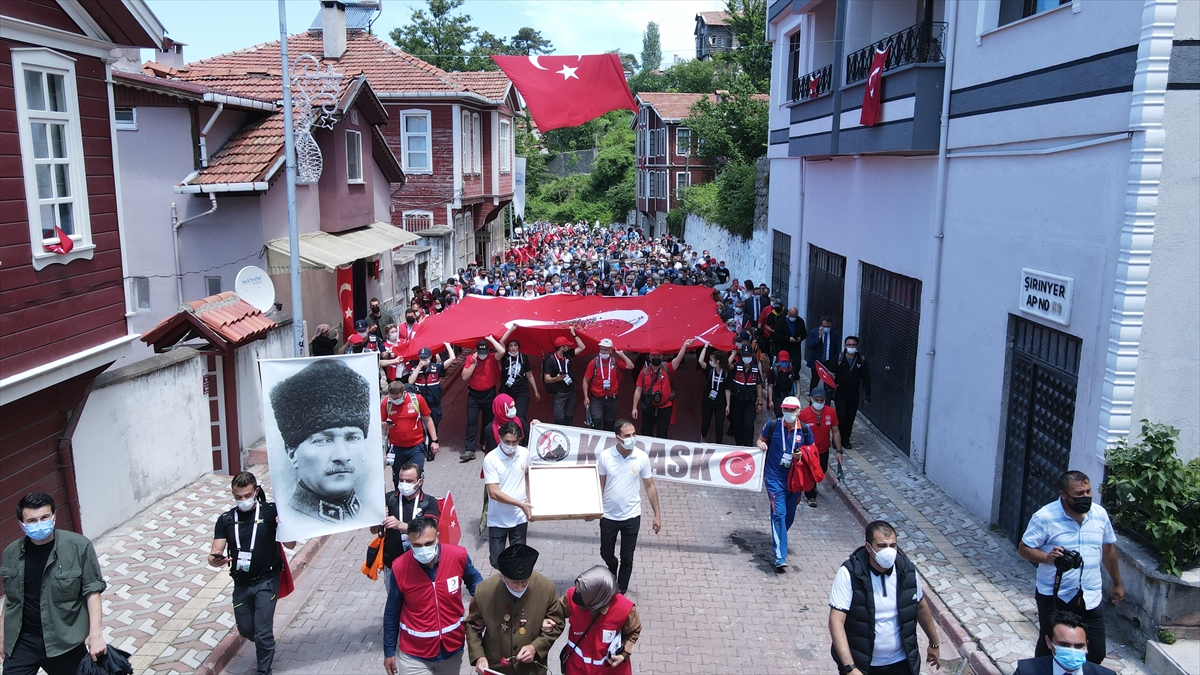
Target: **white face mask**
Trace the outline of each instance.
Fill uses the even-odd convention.
[[[499,447],[505,455],[512,456],[514,455],[516,451],[518,446],[514,445],[509,445],[504,443],[500,443]]]
[[[811,405],[814,411],[820,412],[824,408],[825,404],[821,402],[813,401]]]
[[[875,559],[878,565],[884,569],[889,569],[894,566],[898,553],[898,549],[890,547],[887,547],[875,552]]]
[[[620,438],[619,440],[622,447],[627,450],[633,450],[636,446],[636,437],[630,437],[626,438]]]
[[[398,492],[403,496],[408,497],[414,495],[418,486],[414,483],[406,483],[402,482],[397,485]]]
[[[514,598],[519,599],[523,596],[528,589],[528,586],[522,589],[518,592],[508,585],[507,580],[505,580],[505,584],[506,588],[509,592]]]
[[[398,331],[390,331],[388,334],[389,341],[390,341],[394,342],[398,340]]]
[[[517,410],[515,405],[506,405],[504,410],[505,412],[505,416],[509,418],[515,418],[517,414]]]
[[[798,418],[798,412],[792,411],[785,411],[782,413],[782,417],[785,422],[791,424],[795,423]]]
[[[434,561],[437,557],[438,547],[436,543],[426,546],[413,546],[411,550],[415,559],[422,564],[428,564]]]
[[[256,501],[254,497],[252,497],[246,500],[235,500],[236,502],[237,509],[241,511],[246,512],[254,509]]]
[[[747,365],[748,365],[752,362],[753,358],[753,357],[749,356],[745,356],[747,357],[742,357],[742,362]]]
[[[859,348],[855,347],[846,347],[846,352],[851,355],[856,354]]]

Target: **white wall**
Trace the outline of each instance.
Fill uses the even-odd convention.
[[[770,163],[768,203],[768,222],[765,252],[766,256],[767,274],[771,273],[774,231],[779,231],[790,236],[792,248],[790,264],[791,278],[789,282],[788,305],[804,308],[803,279],[807,271],[800,261],[808,259],[802,254],[803,248],[801,213],[801,181],[802,159],[772,159]]]
[[[719,260],[724,260],[732,275],[740,280],[751,279],[756,283],[770,283],[771,244],[767,232],[756,231],[751,240],[745,240],[693,214],[688,214],[685,224],[685,242],[697,251],[707,250]]]
[[[186,348],[158,355],[101,375],[85,405],[72,441],[83,533],[92,539],[115,527],[162,498],[212,470],[211,443],[207,396],[203,393],[203,359],[194,351]]]
[[[244,461],[244,453],[265,437],[263,422],[261,382],[257,362],[261,359],[291,358],[294,354],[292,346],[293,330],[292,323],[289,316],[286,320],[279,318],[279,326],[269,332],[265,339],[256,341],[237,349],[235,367],[237,384],[238,424],[241,447]],[[310,322],[311,327],[317,325]]]

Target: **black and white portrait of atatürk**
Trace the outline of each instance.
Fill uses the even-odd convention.
[[[385,492],[381,430],[378,361],[374,353],[260,361],[264,423],[270,473],[279,511],[279,541],[292,541],[376,525],[386,516],[382,496]]]

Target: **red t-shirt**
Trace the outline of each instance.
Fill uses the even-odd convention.
[[[817,448],[821,454],[827,453],[831,446],[831,433],[833,428],[839,424],[837,414],[834,408],[826,405],[819,414],[814,411],[811,406],[804,408],[799,414],[799,420],[809,425],[812,431]]]
[[[652,374],[651,366],[647,365],[639,374],[635,386],[642,388],[642,400],[647,400],[656,390],[661,392],[661,401],[657,408],[665,408],[670,407],[674,404],[670,399],[672,392],[671,378],[674,373],[671,363],[664,360],[661,373]]]
[[[585,369],[584,379],[589,382],[589,391],[592,396],[599,397],[616,396],[622,376],[622,368],[615,356],[612,356],[598,367],[597,365],[601,360],[598,356],[591,359]],[[608,382],[608,387],[604,387],[606,378]]]
[[[470,354],[464,364],[464,368],[470,367],[474,363],[478,363],[468,381],[468,388],[479,391],[485,391],[495,387],[499,379],[499,365],[497,360],[491,355],[479,361],[477,354]]]
[[[418,394],[406,394],[400,403],[393,403],[390,397],[385,397],[381,403],[381,419],[394,422],[388,429],[388,441],[390,445],[402,447],[414,447],[424,442],[424,429],[420,418],[430,415],[430,410],[424,398]]]

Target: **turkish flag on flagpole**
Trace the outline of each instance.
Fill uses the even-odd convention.
[[[342,334],[341,339],[345,341],[355,333],[354,322],[353,276],[352,267],[338,267],[336,273],[335,279],[338,290],[338,300],[343,319]]]
[[[523,98],[539,131],[543,132],[558,128],[577,126],[613,110],[628,109],[636,112],[638,108],[624,76],[623,65],[616,54],[573,56],[491,56],[504,73],[508,76]]]
[[[890,49],[890,44],[881,51],[876,49],[874,55],[868,79],[866,84],[859,122],[864,126],[874,126],[880,119],[882,73],[885,67]]]
[[[814,362],[814,367],[819,379],[829,388],[836,388],[835,381],[830,371],[818,360]]]
[[[438,500],[440,515],[438,519],[438,533],[439,541],[453,545],[458,545],[462,533],[452,493],[448,491],[445,498]]]

